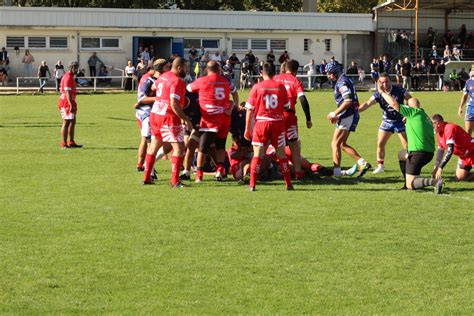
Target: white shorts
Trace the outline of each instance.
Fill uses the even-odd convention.
[[[151,132],[150,121],[149,117],[147,117],[141,121],[138,122],[140,122],[139,126],[140,125],[141,136],[149,138],[151,136]]]
[[[74,120],[76,116],[76,114],[69,111],[68,109],[64,108],[60,108],[60,113],[63,120]]]
[[[159,133],[155,134],[157,135],[152,135],[152,139],[159,137],[161,137],[162,141],[164,142],[173,143],[184,142],[185,129],[183,125],[172,126],[164,125],[160,128]]]
[[[359,121],[359,114],[357,113],[352,115],[338,120],[337,124],[336,122],[336,127],[337,129],[346,130],[353,132],[355,132],[357,126]]]

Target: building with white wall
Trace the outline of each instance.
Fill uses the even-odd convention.
[[[64,61],[79,60],[81,68],[87,68],[87,60],[94,50],[106,65],[124,69],[128,59],[134,59],[139,45],[153,45],[160,56],[167,57],[172,53],[187,57],[187,52],[191,45],[205,47],[208,51],[225,50],[229,53],[235,52],[240,59],[251,48],[255,55],[264,59],[269,50],[273,49],[277,58],[285,49],[290,53],[290,57],[298,60],[303,64],[314,58],[317,62],[334,56],[347,65],[353,58],[363,65],[371,58],[372,52],[374,25],[371,14],[280,13],[270,12],[201,11],[173,10],[102,9],[94,8],[13,7],[0,7],[0,46],[5,46],[10,54],[10,73],[13,77],[23,75],[23,66],[21,62],[25,49],[29,49],[35,58],[37,67],[42,59],[53,65],[59,59]]]

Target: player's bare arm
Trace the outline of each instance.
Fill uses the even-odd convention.
[[[396,100],[390,95],[386,92],[380,87],[378,87],[379,91],[381,95],[389,105],[393,108],[398,112],[400,111],[400,106]]]
[[[247,108],[246,117],[246,124],[244,136],[247,140],[251,141],[252,137],[250,128],[254,110],[252,109]]]
[[[184,112],[179,103],[179,100],[175,99],[176,98],[171,98],[170,103],[170,105],[173,111],[183,122],[190,131],[193,129],[192,123],[191,122]]]
[[[375,99],[371,98],[368,101],[359,106],[359,110],[358,108],[359,113],[364,111],[366,110],[376,103]]]
[[[466,103],[466,102],[468,98],[468,94],[466,93],[464,93],[461,99],[458,109],[458,116],[461,117],[462,117],[463,112],[463,108]]]
[[[327,119],[333,124],[335,124],[339,118],[339,114],[351,106],[352,106],[352,100],[350,99],[346,99],[334,112],[330,112],[327,116]]]

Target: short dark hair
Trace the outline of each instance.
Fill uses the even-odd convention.
[[[274,65],[269,63],[265,63],[263,66],[262,72],[266,74],[267,75],[272,78],[274,75],[275,77],[275,67]]]
[[[431,119],[433,120],[431,121],[438,122],[444,122],[444,117],[443,119],[442,115],[438,114],[433,114],[435,115],[432,115]]]
[[[291,59],[286,62],[286,70],[292,72],[297,72],[299,67],[299,62],[297,60]]]
[[[389,78],[390,80],[390,77],[388,73],[384,72],[383,72],[379,74],[379,78],[384,77],[385,78]]]

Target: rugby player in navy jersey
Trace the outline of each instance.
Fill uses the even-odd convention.
[[[332,155],[334,167],[334,177],[339,177],[342,175],[341,168],[341,153],[343,151],[352,157],[357,162],[359,171],[358,177],[362,177],[371,167],[371,164],[361,157],[355,149],[347,144],[347,140],[351,132],[355,132],[357,126],[359,121],[359,115],[358,110],[359,104],[357,95],[353,83],[343,72],[339,63],[331,62],[326,65],[325,69],[329,80],[335,83],[334,98],[337,105],[337,109],[327,115],[327,119],[336,126],[331,145],[332,149]]]
[[[201,118],[201,114],[200,107],[198,100],[198,93],[186,91],[186,95],[187,103],[184,108],[184,112],[189,118],[193,126],[193,130],[185,132],[186,136],[185,137],[186,153],[184,159],[183,166],[183,170],[179,180],[190,180],[190,172],[192,163],[194,159],[195,151],[199,145],[200,137],[199,126]]]
[[[377,144],[377,168],[372,172],[375,174],[384,172],[385,147],[388,141],[393,134],[393,133],[397,133],[404,149],[407,150],[407,137],[405,131],[405,125],[402,117],[399,112],[390,107],[377,90],[370,99],[359,107],[359,112],[363,112],[374,104],[378,103],[383,112],[383,117],[379,128]],[[399,86],[392,85],[389,77],[387,73],[381,73],[377,82],[377,84],[382,86],[384,90],[388,92],[399,104],[404,104],[406,99],[407,100],[413,97],[403,88]]]

